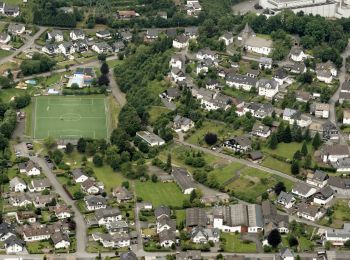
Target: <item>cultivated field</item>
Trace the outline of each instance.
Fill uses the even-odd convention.
[[[103,97],[38,97],[34,99],[33,114],[33,138],[38,139],[43,139],[49,137],[67,139],[76,139],[81,137],[100,138],[106,138],[108,135],[108,106]]]

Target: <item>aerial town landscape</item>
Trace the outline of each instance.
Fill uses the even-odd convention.
[[[321,260],[350,259],[350,0],[4,0],[0,7],[0,259],[29,259],[213,260]]]

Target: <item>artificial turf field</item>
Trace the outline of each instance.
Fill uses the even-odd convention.
[[[54,97],[47,96],[43,97],[38,97],[34,99],[33,118],[33,139],[44,139],[50,136],[51,137],[59,139],[77,139],[81,137],[100,138],[106,138],[108,134],[108,107],[105,98],[101,97]]]

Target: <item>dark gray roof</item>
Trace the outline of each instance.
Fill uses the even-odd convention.
[[[315,197],[321,199],[327,199],[333,195],[334,193],[334,192],[331,187],[327,185],[327,186],[324,187],[320,189],[318,193],[315,194]]]
[[[349,154],[349,150],[347,145],[334,144],[332,145],[325,145],[322,150],[323,154],[326,155],[347,155]]]
[[[181,93],[179,89],[177,88],[176,88],[170,87],[172,88],[168,88],[166,91],[167,95],[170,97],[171,97],[175,98],[180,97]]]
[[[121,216],[121,212],[119,208],[110,208],[106,209],[99,209],[95,211],[95,216],[97,220],[99,220],[103,218],[119,216],[120,214]]]
[[[51,238],[54,244],[56,244],[62,241],[66,241],[70,242],[68,235],[62,232],[57,232],[53,234],[52,233]]]
[[[120,260],[137,260],[137,258],[136,254],[132,251],[127,251],[129,252],[122,253],[120,256]]]
[[[293,187],[292,191],[294,192],[294,191],[299,193],[300,194],[304,194],[304,195],[308,193],[313,187],[309,185],[304,182],[297,182]]]
[[[201,251],[199,250],[187,250],[189,251],[181,252],[178,254],[176,254],[176,260],[201,260]]]
[[[76,168],[78,169],[74,169],[72,173],[72,174],[75,180],[76,179],[77,179],[83,175],[87,176],[86,175],[81,168]]]
[[[281,191],[281,192],[278,197],[277,200],[278,202],[286,204],[289,204],[293,199],[294,198],[292,194],[284,192],[285,191]]]
[[[260,79],[257,83],[257,87],[259,88],[261,87],[269,89],[275,89],[279,86],[278,85],[277,81],[268,79]]]
[[[336,176],[330,176],[328,182],[329,185],[337,188],[346,189],[350,189],[350,178],[343,178]]]
[[[249,153],[250,158],[253,160],[257,160],[263,158],[263,153],[261,151],[257,150],[255,151],[253,151]]]
[[[187,189],[194,188],[194,184],[192,179],[186,169],[182,168],[174,167],[172,169],[172,174],[174,177],[174,178],[180,187],[183,191]]]
[[[207,216],[205,210],[202,208],[189,208],[187,209],[186,210],[186,226],[189,227],[193,227],[197,226],[204,227],[207,225]]]
[[[20,240],[17,236],[13,235],[9,237],[8,237],[4,242],[6,246],[7,247],[11,246],[16,245],[24,246],[25,244],[25,243],[21,238]]]
[[[171,213],[171,211],[169,207],[162,205],[158,207],[157,207],[154,212],[155,216],[157,219],[162,216],[164,215],[170,217]]]
[[[92,206],[101,205],[105,205],[106,203],[106,199],[103,197],[99,195],[98,196],[90,195],[89,195],[84,198],[85,202],[86,201],[88,205]]]
[[[239,84],[244,84],[253,86],[254,85],[257,83],[257,80],[258,79],[247,76],[238,74],[229,74],[228,76],[227,74],[226,80],[227,82],[231,82]]]
[[[160,243],[161,243],[168,240],[173,241],[175,242],[176,236],[174,231],[168,230],[163,230],[163,231],[159,233],[159,239]]]
[[[251,146],[251,141],[248,137],[244,136],[238,136],[233,138],[232,138],[235,142],[242,146],[242,147]]]
[[[316,170],[314,174],[313,175],[312,179],[317,180],[315,181],[320,181],[322,182],[329,178],[328,174],[320,170]]]

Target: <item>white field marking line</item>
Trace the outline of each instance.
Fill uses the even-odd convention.
[[[35,116],[34,123],[34,133],[33,136],[35,140],[36,137],[36,126],[37,116],[36,118],[37,112],[37,99],[35,99],[35,111],[34,115],[35,113],[34,118]]]
[[[104,100],[105,110],[105,114],[106,128],[106,137],[108,140],[108,108],[106,102],[106,100]]]
[[[59,119],[63,118],[64,114],[63,116],[51,117],[53,116],[49,117],[38,117],[36,118],[43,119]],[[84,117],[80,116],[80,120],[83,119],[98,119],[102,118],[100,119],[106,118],[102,116],[98,117]]]

